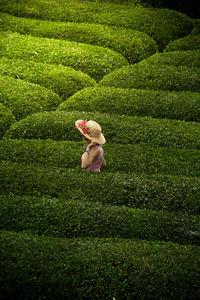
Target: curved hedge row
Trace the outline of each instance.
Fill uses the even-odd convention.
[[[198,35],[200,34],[200,19],[196,19],[198,20],[193,20],[194,24],[194,27],[191,33],[191,34]]]
[[[81,90],[65,101],[56,109],[62,111],[70,111],[74,110],[78,111],[99,112],[104,113],[111,112],[115,114],[135,116],[148,116],[156,118],[163,118],[200,122],[200,94],[198,93],[187,91],[182,92],[164,91],[143,90],[131,89],[123,89],[111,87],[92,87],[90,88],[86,88]]]
[[[147,173],[148,174],[167,174],[183,176],[200,176],[199,160],[200,158],[200,151],[191,149],[178,149],[158,148],[141,145],[137,146],[126,144],[127,145],[113,144],[106,144],[104,147],[107,166],[103,172],[115,172],[119,171],[126,172],[133,172],[137,174]],[[0,160],[4,161],[38,163],[53,165],[68,168],[76,168],[80,170],[80,159],[83,152],[83,142],[57,142],[50,140],[9,140],[0,140]]]
[[[200,68],[191,68],[183,66],[151,65],[143,65],[139,63],[139,64],[128,66],[126,66],[114,71],[107,75],[100,81],[99,86],[113,86],[119,88],[126,88],[147,89],[162,90],[179,91],[188,90],[193,91],[200,92]]]
[[[127,60],[120,54],[109,49],[98,46],[94,46],[80,43],[61,40],[52,39],[36,37],[9,32],[0,32],[1,50],[0,55],[13,59],[22,58],[26,60],[31,60],[37,62],[43,62],[55,64],[60,64],[66,66],[70,66],[87,74],[99,81],[103,76],[116,69],[128,64]]]
[[[200,178],[194,177],[173,176],[156,174],[156,175],[135,174],[135,170],[129,166],[129,170],[124,170],[130,173],[120,172],[112,172],[111,163],[113,162],[108,161],[109,167],[100,173],[82,172],[77,162],[76,168],[66,168],[67,162],[63,163],[62,167],[57,167],[50,165],[48,159],[43,160],[43,165],[28,160],[29,153],[26,148],[20,150],[25,152],[27,163],[5,162],[1,162],[0,175],[0,194],[13,194],[22,196],[26,195],[40,197],[45,196],[63,199],[66,203],[72,199],[77,201],[81,200],[86,202],[101,203],[105,205],[113,205],[144,209],[161,210],[172,212],[196,214],[200,214],[200,204],[199,200],[200,194]],[[19,152],[15,147],[9,151],[15,151],[20,156]],[[194,231],[191,223],[190,230]]]
[[[182,51],[189,50],[200,49],[200,34],[198,35],[197,35],[192,34],[185,37],[172,41],[166,46],[164,50],[165,52],[172,51]]]
[[[145,117],[137,117],[102,114],[83,112],[64,112],[51,112],[37,113],[26,118],[15,124],[6,132],[5,137],[19,139],[23,138],[32,139],[39,139],[68,140],[72,140],[79,141],[81,136],[79,131],[74,130],[74,124],[76,119],[98,120],[102,127],[108,143],[133,144],[143,144],[156,147],[183,148],[192,149],[200,149],[200,123],[179,121],[163,119],[164,120]]]
[[[177,298],[181,295],[182,299],[198,299],[200,285],[198,279],[200,275],[199,262],[199,258],[200,252],[199,247],[190,245],[180,245],[168,242],[152,242],[137,240],[84,238],[72,239],[62,239],[38,236],[24,233],[20,233],[1,231],[1,248],[2,258],[1,262],[2,278],[2,294],[5,299],[28,299],[32,300],[41,298],[52,299],[111,299],[114,297],[117,299],[124,299],[138,297],[143,300],[147,295],[154,299]]]
[[[51,91],[39,85],[27,82],[22,80],[0,75],[0,87],[1,91],[0,98],[0,102],[11,110],[17,120],[24,118],[36,112],[55,109],[62,102],[58,95]]]
[[[65,200],[42,197],[34,197],[7,195],[0,196],[1,208],[1,222],[0,229],[14,231],[27,231],[33,234],[42,234],[46,236],[69,238],[84,237],[113,238],[122,238],[126,239],[139,238],[154,241],[159,240],[177,242],[180,244],[191,244],[200,245],[200,216],[195,216],[184,214],[171,213],[164,211],[155,211],[143,209],[142,210],[124,207],[105,205],[98,203],[94,203],[76,200]]]
[[[80,90],[86,87],[91,86],[95,86],[96,82],[92,78],[85,74],[80,71],[75,70],[70,67],[65,67],[61,65],[57,65],[41,63],[19,59],[8,59],[3,56],[0,60],[0,72],[2,75],[6,75],[17,78],[23,79],[30,82],[38,84],[52,90],[60,96],[64,100],[71,96]]]
[[[98,3],[68,1],[68,5],[66,5],[65,1],[57,3],[55,2],[51,3],[43,0],[30,0],[28,3],[25,1],[12,0],[7,3],[2,3],[1,8],[2,12],[6,12],[16,16],[39,19],[58,21],[83,23],[81,22],[90,23],[98,23],[106,25],[118,26],[132,29],[144,32],[156,40],[160,49],[167,45],[172,40],[174,40],[189,34],[193,28],[193,21],[185,15],[173,10],[165,9],[155,9],[138,7],[136,8],[131,8],[127,6]]]
[[[113,28],[109,26],[97,24],[76,23],[68,22],[68,23],[44,21],[14,17],[8,14],[0,14],[0,20],[1,30],[18,32],[22,34],[30,34],[30,35],[74,41],[99,46],[110,48],[121,54],[131,63],[136,63],[158,51],[158,48],[155,41],[151,37],[144,33],[129,29],[117,28]]]
[[[3,137],[5,133],[16,120],[13,114],[10,109],[9,109],[6,107],[1,103],[0,104],[0,140]]]
[[[168,65],[179,66],[196,67],[200,68],[200,49],[198,50],[176,51],[166,52],[162,53],[158,53],[149,57],[140,62],[140,64],[161,65]]]

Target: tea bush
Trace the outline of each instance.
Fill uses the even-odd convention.
[[[164,211],[155,211],[143,209],[137,209],[108,205],[103,205],[100,203],[94,203],[77,200],[68,199],[64,200],[55,198],[22,196],[22,197],[12,195],[0,195],[1,209],[1,222],[0,229],[14,231],[27,231],[31,233],[41,234],[46,236],[71,238],[80,237],[118,238],[124,238],[126,239],[137,238],[155,241],[159,240],[177,242],[181,244],[200,244],[200,217],[185,214],[171,213]]]
[[[200,252],[198,247],[190,245],[181,245],[169,242],[155,242],[136,240],[112,239],[85,238],[69,239],[61,239],[21,233],[1,231],[1,269],[3,274],[1,288],[4,299],[12,298],[19,299],[28,299],[32,300],[41,298],[54,299],[111,299],[115,297],[122,299],[138,297],[142,300],[148,295],[155,299],[170,298],[183,298],[198,299],[199,291],[199,283],[198,279],[200,275],[199,266],[199,258]]]
[[[109,26],[97,24],[79,23],[67,22],[69,23],[60,22],[40,21],[42,20],[19,18],[6,14],[0,14],[0,20],[1,30],[18,32],[22,34],[29,34],[36,36],[52,38],[80,42],[88,44],[110,48],[121,54],[131,63],[136,63],[158,51],[158,48],[155,41],[151,37],[144,33],[129,29],[117,28],[113,28]]]
[[[90,87],[81,90],[65,101],[56,109],[60,111],[78,111],[99,112],[104,113],[111,112],[115,114],[138,116],[148,116],[156,118],[163,118],[200,122],[200,94],[198,93],[187,91],[178,92],[174,91],[165,91],[157,90],[159,91],[132,89],[123,89],[111,87],[98,87]]]
[[[0,176],[0,193],[10,195],[10,194],[23,196],[48,197],[55,197],[60,199],[64,199],[65,203],[71,200],[98,203],[105,205],[111,205],[154,210],[162,210],[179,213],[182,212],[195,215],[200,213],[200,205],[199,201],[200,193],[200,178],[196,177],[173,176],[169,175],[151,174],[147,174],[136,172],[130,168],[129,172],[122,172],[112,171],[112,169],[106,170],[97,174],[92,172],[82,172],[79,167],[67,168],[65,164],[61,167],[52,165],[47,161],[42,164],[34,161],[20,162],[5,161],[1,163]],[[16,148],[12,150],[20,155]],[[191,231],[193,231],[192,222],[191,224]],[[28,152],[24,150],[28,157]]]
[[[193,20],[194,24],[194,27],[191,33],[191,34],[198,35],[200,34],[200,19],[195,19],[197,20]]]
[[[1,91],[0,98],[0,102],[11,110],[17,120],[21,119],[36,112],[55,109],[61,102],[61,100],[57,94],[50,90],[43,87],[39,85],[27,82],[22,80],[0,75],[0,87]]]
[[[102,127],[106,138],[109,143],[132,144],[143,144],[158,147],[180,148],[195,149],[200,149],[200,124],[196,122],[188,122],[162,119],[155,119],[148,117],[136,117],[121,115],[123,116],[82,112],[65,112],[59,111],[57,112],[47,112],[34,114],[16,123],[6,132],[5,137],[19,139],[23,138],[32,139],[72,140],[76,141],[80,140],[80,132],[75,130],[75,122],[77,119],[98,120]]]
[[[148,174],[158,174],[186,176],[200,176],[199,160],[200,158],[200,151],[192,149],[178,149],[158,148],[141,145],[133,145],[109,144],[105,144],[104,148],[105,152],[105,157],[107,161],[107,168],[102,172],[115,172],[119,171],[126,172],[134,172],[137,174],[147,173]],[[50,140],[10,140],[0,140],[0,160],[14,162],[39,163],[52,165],[65,168],[76,168],[80,169],[80,159],[83,152],[82,142],[58,142]]]
[[[131,8],[127,6],[97,3],[74,1],[68,1],[67,6],[65,1],[53,2],[47,2],[44,0],[29,0],[29,2],[22,0],[11,0],[7,3],[2,0],[1,11],[20,17],[57,21],[84,23],[97,23],[105,25],[118,26],[144,32],[153,38],[157,43],[161,51],[170,41],[171,41],[184,36],[190,33],[194,27],[192,19],[191,19],[185,15],[173,10],[165,9],[142,8],[142,7]]]
[[[5,56],[8,58],[14,59],[22,58],[25,60],[31,60],[37,62],[43,62],[73,67],[75,70],[79,70],[89,75],[99,81],[103,76],[116,69],[128,64],[127,60],[121,55],[109,49],[98,46],[89,45],[80,43],[61,40],[51,39],[19,34],[20,33],[5,32],[1,32],[0,35],[1,47],[0,52],[1,56]]]
[[[166,46],[164,50],[165,52],[172,51],[182,51],[189,50],[200,49],[200,34],[196,35],[192,34],[187,36],[186,36],[176,40],[172,41]]]
[[[61,65],[56,65],[23,60],[24,59],[8,59],[3,56],[0,60],[0,74],[22,79],[45,87],[53,91],[59,95],[62,100],[65,100],[80,90],[86,87],[91,86],[95,86],[96,82],[86,74],[82,73],[81,71],[77,71],[70,67],[66,67]]]
[[[0,104],[0,138],[2,138],[3,137],[5,133],[9,128],[16,120],[10,109],[9,109],[6,107],[1,103]]]
[[[188,90],[193,91],[200,92],[200,68],[194,68],[183,66],[154,65],[143,65],[139,63],[139,64],[123,67],[119,69],[114,71],[107,75],[100,81],[99,86],[112,86],[118,88],[125,88],[148,89],[160,90],[179,91],[183,91]]]
[[[196,67],[200,68],[200,49],[198,50],[176,51],[173,51],[155,54],[148,58],[143,60],[144,61],[140,62],[141,64],[158,65],[168,65],[179,66]]]

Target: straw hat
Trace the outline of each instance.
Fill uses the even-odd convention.
[[[90,140],[92,140],[97,141],[95,142],[102,145],[106,142],[105,138],[101,132],[101,128],[99,124],[96,122],[92,120],[89,121],[85,120],[77,120],[75,123],[76,127],[75,128],[79,130],[84,136]]]

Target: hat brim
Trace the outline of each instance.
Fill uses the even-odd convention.
[[[103,134],[101,133],[102,134],[98,137],[92,137],[86,133],[83,133],[82,129],[79,127],[78,126],[79,123],[83,121],[84,120],[78,120],[75,122],[76,128],[82,133],[80,134],[84,135],[87,139],[92,140],[101,145],[105,144],[106,142],[106,140]]]

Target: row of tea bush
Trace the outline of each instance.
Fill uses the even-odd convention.
[[[80,71],[75,70],[71,67],[66,67],[61,65],[51,64],[36,62],[31,61],[22,59],[9,59],[3,56],[0,60],[0,74],[20,79],[37,84],[49,89],[58,94],[62,101],[66,100],[66,99],[85,87],[96,86],[96,81],[86,74]]]
[[[182,148],[189,149],[200,149],[200,124],[197,122],[190,122],[162,119],[156,119],[149,117],[138,117],[123,115],[107,114],[103,114],[92,112],[87,112],[71,111],[67,112],[61,111],[52,111],[50,112],[36,113],[13,124],[5,134],[5,138],[20,139],[41,139],[68,140],[79,141],[81,137],[80,132],[74,128],[75,126],[75,120],[98,120],[101,125],[103,132],[105,132],[105,136],[108,143],[117,143],[122,145],[131,144],[135,145],[140,144],[148,145],[154,147]]]
[[[83,23],[97,23],[105,25],[116,26],[133,29],[139,31],[144,32],[153,38],[157,43],[161,51],[170,41],[175,40],[188,34],[192,31],[194,24],[192,20],[185,15],[173,10],[165,9],[154,9],[138,7],[134,8],[125,6],[90,2],[84,1],[84,2],[69,0],[66,6],[66,1],[59,1],[59,3],[51,2],[43,0],[29,0],[28,4],[25,0],[11,0],[7,3],[3,2],[1,5],[1,11],[20,17],[57,21]]]
[[[1,231],[1,249],[2,253],[1,268],[3,274],[2,281],[2,293],[6,299],[10,298],[35,300],[40,298],[55,299],[112,299],[113,297],[117,299],[137,298],[143,299],[147,296],[153,299],[173,298],[192,299],[198,299],[199,293],[199,288],[198,279],[200,275],[199,265],[198,264],[200,252],[198,247],[190,245],[180,245],[175,243],[165,242],[156,242],[136,240],[112,239],[85,238],[69,239],[62,239],[47,237],[42,237],[21,232],[20,233],[4,231]]]
[[[80,23],[66,22],[68,23],[60,22],[43,21],[34,19],[19,18],[6,14],[0,14],[0,20],[1,30],[18,32],[22,34],[26,34],[43,37],[65,40],[94,45],[112,49],[121,54],[131,63],[136,63],[158,51],[158,48],[155,41],[151,37],[144,33],[130,29],[116,28],[104,25],[96,24]]]
[[[104,146],[107,162],[107,167],[103,172],[109,172],[108,170],[115,172],[135,172],[135,174],[140,174],[144,173],[151,174],[175,175],[196,177],[200,176],[199,160],[200,158],[200,151],[192,149],[180,149],[158,148],[142,145],[132,145],[128,144],[124,145],[114,144],[109,143]],[[80,166],[80,158],[83,151],[82,142],[65,141],[39,140],[18,140],[6,139],[0,141],[0,159],[4,162],[8,161],[12,162],[35,163],[39,163],[57,166],[65,168],[76,168]]]
[[[0,86],[1,90],[0,99],[0,103],[6,107],[11,110],[16,119],[19,120],[34,113],[41,111],[52,110],[57,108],[62,101],[58,95],[52,91],[37,84],[31,83],[23,80],[17,79],[7,76],[0,75]]]
[[[24,231],[34,234],[63,238],[91,237],[106,238],[117,238],[132,239],[137,238],[145,240],[178,242],[180,244],[193,244],[200,245],[200,216],[194,216],[186,214],[175,213],[171,213],[164,211],[155,211],[144,209],[134,209],[121,206],[105,205],[97,202],[93,203],[75,199],[59,199],[48,197],[37,197],[8,195],[0,195],[1,209],[1,222],[0,229],[19,232]]]
[[[134,116],[148,116],[156,118],[176,119],[186,121],[193,121],[200,122],[200,94],[195,92],[185,91],[168,91],[160,90],[156,91],[148,89],[126,89],[111,87],[102,87],[96,86],[92,87],[84,88],[66,100],[61,103],[57,110],[69,112],[70,111],[80,111],[108,113]]]
[[[87,74],[96,80],[100,80],[105,75],[116,69],[128,64],[128,61],[120,54],[107,48],[80,43],[69,41],[52,39],[48,38],[34,37],[30,35],[23,35],[18,33],[8,32],[0,32],[1,49],[0,54],[8,58],[13,59],[23,58],[25,60],[29,60],[37,62],[44,62],[52,64],[59,64],[73,68]]]
[[[123,171],[118,172],[109,170],[109,172],[94,173],[81,171],[80,167],[72,168],[59,167],[54,165],[48,165],[48,162],[39,163],[35,162],[16,162],[9,161],[1,163],[0,176],[0,194],[24,196],[44,197],[64,199],[66,203],[71,200],[94,203],[101,203],[105,205],[121,206],[130,208],[147,209],[155,211],[161,210],[164,211],[197,215],[200,211],[200,205],[199,201],[200,193],[200,178],[194,177],[178,176],[154,174],[137,174],[133,171],[128,173]],[[194,239],[199,237],[198,231],[192,229],[194,228],[190,222],[190,231],[194,233]],[[14,203],[12,208],[15,209]]]

